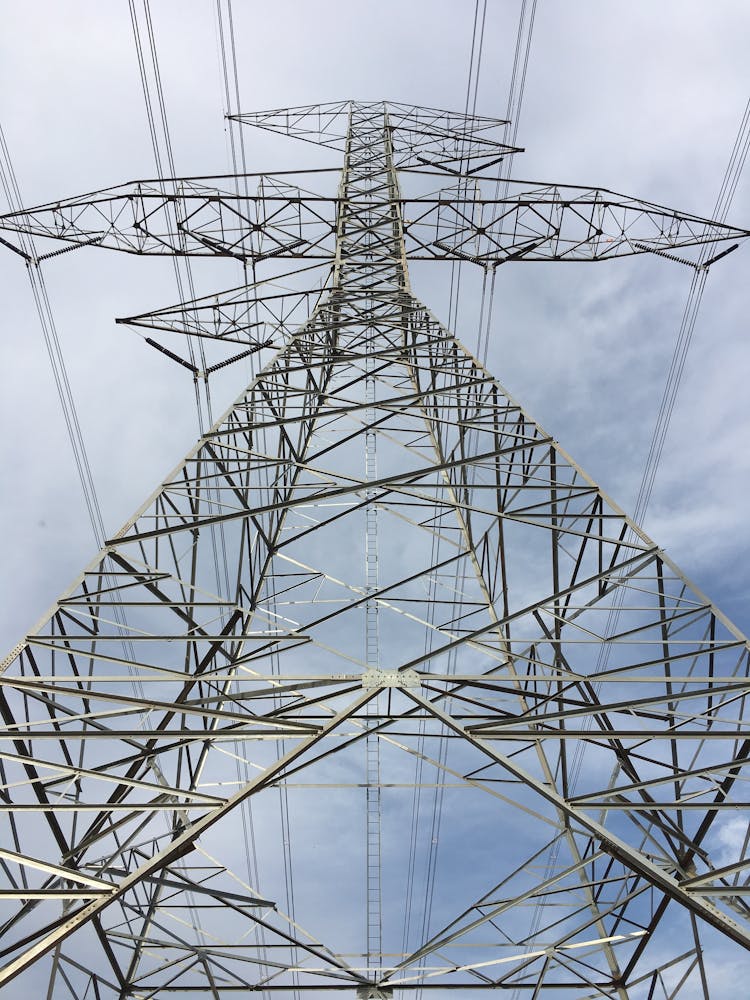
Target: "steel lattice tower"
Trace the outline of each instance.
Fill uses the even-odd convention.
[[[0,677],[2,928],[0,980],[55,998],[343,994],[362,997],[504,990],[514,997],[711,997],[717,968],[703,959],[704,946],[735,949],[750,945],[747,838],[722,838],[728,819],[746,806],[748,642],[530,417],[411,291],[407,258],[469,260],[492,268],[508,260],[597,259],[745,237],[746,232],[599,190],[508,185],[488,197],[479,183],[509,150],[492,137],[496,121],[401,105],[343,103],[242,117],[245,122],[344,150],[344,166],[336,198],[302,194],[283,174],[217,187],[216,178],[138,182],[1,218],[5,237],[30,259],[29,236],[136,252],[332,261],[324,290],[280,291],[261,282],[129,320],[138,325],[256,350],[286,335],[257,377],[3,663]],[[452,187],[406,199],[400,191],[399,171],[451,177]],[[309,317],[296,326],[289,317],[309,305]]]

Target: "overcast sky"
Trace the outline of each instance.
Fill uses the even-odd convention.
[[[750,13],[744,3],[541,3],[538,7],[519,135],[528,152],[516,158],[514,175],[524,178],[599,185],[701,214],[710,215],[748,95],[747,65]],[[512,265],[499,272],[489,368],[626,510],[632,510],[691,275],[688,269],[652,257],[594,265]],[[7,5],[0,47],[0,112],[24,201],[30,205],[155,173],[126,2]],[[114,317],[172,303],[178,297],[170,263],[89,249],[64,256],[45,266],[48,285],[108,531],[115,530],[191,444],[195,425],[189,376],[114,321]],[[746,246],[713,269],[645,527],[703,587],[748,628],[741,594],[747,582],[748,405],[747,254]],[[461,110],[465,100],[474,3],[317,3],[235,4],[242,107],[249,110],[340,98],[393,99]],[[7,538],[3,576],[10,584],[2,631],[14,642],[92,554],[91,535],[22,261],[3,253],[0,263],[4,292],[2,505]],[[180,174],[224,173],[229,164],[213,3],[151,4],[177,168]],[[502,117],[506,104],[519,4],[490,2],[483,49],[478,111]],[[272,145],[247,132],[249,169],[277,169],[311,163],[311,148],[290,140]],[[435,264],[416,273],[417,290],[441,316],[448,312],[442,293],[447,265]],[[234,264],[220,260],[196,270],[200,291],[231,286],[240,279]],[[471,282],[467,274],[458,332],[473,348],[476,338]],[[743,176],[730,220],[750,227],[750,184]],[[238,369],[214,399],[221,413],[244,377]]]
[[[539,1],[518,137],[527,152],[516,158],[514,174],[524,178],[599,185],[701,214],[710,215],[748,95],[747,53],[750,48],[750,11],[744,3]],[[690,279],[689,269],[658,259],[639,258],[598,265],[515,264],[500,270],[488,366],[624,509],[632,510]],[[24,200],[28,205],[154,174],[127,3],[37,2],[28,6],[6,2],[0,45],[0,114]],[[170,263],[86,248],[48,263],[46,277],[107,527],[114,531],[189,447],[195,429],[190,377],[121,326],[113,318],[175,302],[177,295]],[[747,630],[748,537],[745,507],[748,490],[748,251],[745,246],[712,270],[645,528]],[[248,111],[337,98],[392,99],[455,109],[464,108],[474,2],[235,3],[242,107]],[[22,261],[3,252],[2,427],[4,557],[2,574],[7,593],[1,629],[7,644],[13,644],[92,555],[91,535]],[[214,7],[210,2],[152,2],[156,37],[178,174],[221,173],[229,169]],[[489,2],[477,110],[501,117],[505,111],[519,3]],[[249,169],[306,166],[312,148],[290,141],[271,147],[247,132]],[[201,291],[231,286],[240,280],[235,264],[221,260],[197,270]],[[417,290],[441,316],[448,311],[439,291],[447,264],[417,273]],[[750,227],[750,184],[744,175],[729,220]],[[476,342],[469,278],[458,331],[472,348]],[[216,411],[221,413],[244,377],[239,370],[217,393]]]
[[[749,93],[750,7],[738,2],[539,0],[518,141],[528,151],[515,160],[514,175],[536,180],[596,185],[710,216]],[[688,269],[661,259],[642,257],[595,265],[513,264],[499,270],[488,367],[621,507],[632,512],[691,277]],[[155,174],[126,2],[6,2],[0,44],[0,114],[25,204],[31,205]],[[178,299],[170,261],[139,259],[91,248],[64,255],[45,266],[46,278],[108,533],[114,532],[192,445],[196,426],[190,377],[130,332],[113,318],[167,305]],[[750,541],[747,526],[750,349],[747,335],[749,245],[712,269],[645,527],[695,581],[747,632]],[[447,2],[277,0],[273,4],[235,1],[242,107],[248,111],[334,99],[389,99],[461,110],[465,103],[474,0]],[[23,263],[9,252],[0,254],[4,330],[0,339],[3,550],[1,638],[10,648],[93,555],[93,541]],[[213,2],[152,0],[155,32],[178,174],[226,173],[230,166]],[[489,0],[477,110],[502,118],[506,105],[520,3]],[[301,167],[312,162],[312,148],[292,142],[269,143],[247,131],[248,165],[253,170]],[[416,290],[441,318],[447,318],[446,264],[415,270]],[[195,267],[199,292],[230,287],[241,277],[233,261],[215,261]],[[473,350],[476,282],[467,273],[457,332]],[[248,374],[238,367],[215,386],[214,412],[223,412]],[[750,180],[744,174],[728,221],[750,228]]]

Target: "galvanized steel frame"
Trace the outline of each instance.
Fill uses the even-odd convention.
[[[456,119],[433,109],[348,102],[242,119],[344,150],[345,163],[336,199],[303,198],[278,174],[256,198],[215,192],[196,180],[139,183],[0,219],[3,229],[137,252],[323,258],[331,265],[325,290],[279,293],[260,284],[131,319],[136,324],[263,349],[284,334],[288,342],[3,663],[0,685],[2,984],[46,963],[50,995],[138,996],[331,991],[388,996],[395,990],[506,990],[525,995],[633,997],[692,988],[709,995],[713,972],[702,960],[705,928],[748,948],[748,840],[717,857],[714,834],[726,816],[746,809],[748,642],[499,385],[409,290],[408,256],[468,259],[491,266],[513,259],[596,259],[747,235],[645,203],[537,187],[516,198],[473,197],[477,173],[509,151],[488,138],[489,120]],[[528,822],[528,857],[516,865],[499,850],[487,892],[456,906],[446,924],[399,954],[391,924],[402,902],[379,867],[395,863],[381,840],[381,794],[390,787],[429,788],[423,768],[435,772],[435,787],[459,786],[488,813],[482,843],[501,809]],[[343,941],[353,919],[367,942],[359,954],[301,924],[239,875],[222,851],[228,819],[276,788],[357,788],[367,828],[363,873],[341,886],[304,863],[303,876],[338,897]],[[454,193],[410,201],[400,194],[397,166],[412,169],[421,166],[460,174]],[[363,545],[356,572],[342,580],[330,547],[337,538]],[[220,780],[233,759],[256,770],[227,795]],[[689,938],[675,942],[670,915],[675,909],[689,921]],[[383,551],[384,525],[411,558]],[[295,309],[310,306],[309,319],[292,330]],[[232,573],[218,578],[217,543]],[[418,763],[411,783],[395,760]],[[571,214],[583,230],[563,236]],[[174,930],[174,908],[188,914]]]

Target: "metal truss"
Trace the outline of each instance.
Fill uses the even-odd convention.
[[[146,253],[326,257],[321,279],[296,292],[271,279],[125,321],[164,332],[207,337],[248,351],[281,341],[261,372],[3,663],[0,679],[1,982],[59,998],[341,993],[371,999],[416,991],[506,991],[516,997],[709,997],[716,972],[703,949],[750,945],[748,836],[736,826],[747,802],[749,643],[620,510],[410,291],[407,253],[496,264],[509,259],[594,259],[748,235],[741,230],[598,192],[526,185],[514,198],[477,199],[459,139],[469,137],[472,155],[491,159],[490,122],[405,106],[347,103],[242,118],[344,150],[344,167],[335,199],[299,198],[277,174],[252,198],[193,180],[138,183],[1,218],[4,230]],[[397,164],[441,158],[462,177],[454,193],[408,201],[401,196]],[[279,824],[280,797],[291,823]]]
[[[335,255],[337,216],[346,207],[339,198],[322,196],[287,183],[286,174],[242,176],[258,193],[247,195],[218,188],[223,178],[209,177],[134,182],[0,218],[2,229],[64,240],[73,245],[94,245],[137,254],[233,257],[258,262],[271,258],[332,260]],[[414,199],[398,199],[397,207],[403,219],[403,237],[410,260],[465,260],[486,265],[499,265],[509,261],[596,260],[746,237],[747,231],[604,190],[508,181],[511,192],[505,198],[482,194],[481,177],[477,177]]]

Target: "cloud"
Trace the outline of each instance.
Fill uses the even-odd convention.
[[[515,160],[516,176],[602,186],[707,215],[713,205],[745,101],[750,22],[745,3],[663,2],[613,6],[584,0],[572,5],[539,4],[519,138],[529,151]],[[686,268],[645,258],[604,265],[507,265],[498,272],[487,366],[625,510],[632,510],[690,278]],[[40,0],[8,11],[0,41],[0,113],[25,201],[32,204],[154,173],[126,7],[85,2],[72,6]],[[88,248],[49,262],[47,280],[107,527],[119,527],[191,445],[197,432],[190,377],[112,321],[114,317],[172,303],[178,298],[170,262],[129,258]],[[747,459],[747,253],[745,246],[712,269],[648,517],[647,530],[719,600],[735,602],[745,631],[749,622],[744,595],[750,582],[745,508],[750,481]],[[306,3],[281,0],[258,13],[257,5],[235,4],[242,105],[249,110],[341,97],[391,98],[459,109],[464,105],[470,40],[469,6],[447,2]],[[4,306],[0,508],[3,527],[1,635],[9,648],[89,560],[93,546],[21,260],[0,253]],[[211,6],[164,1],[152,6],[178,173],[226,172],[230,167],[220,71]],[[512,61],[516,10],[490,4],[478,107],[485,114],[503,114]],[[297,805],[293,821],[312,835],[303,857],[311,867],[323,852],[330,870],[339,873],[356,854],[336,822],[346,809],[331,796],[329,816],[314,825]],[[245,137],[249,169],[282,168],[320,162],[304,145],[267,139],[247,131]],[[451,855],[479,829],[473,858],[484,864],[494,845],[457,790],[450,807],[462,816],[453,841],[444,833],[439,872],[450,877]],[[449,315],[448,268],[437,264],[413,269],[416,289],[441,318]],[[472,350],[476,341],[482,275],[463,269],[458,328]],[[239,282],[236,265],[222,260],[194,265],[198,294]],[[732,977],[741,974],[726,948],[712,945],[718,996],[731,995]],[[215,385],[214,408],[221,413],[249,375],[239,365]],[[718,828],[717,844],[726,857],[738,846],[739,819]],[[750,194],[744,177],[730,218],[750,226]],[[269,848],[269,878],[280,886],[279,855]],[[731,565],[727,584],[715,564]],[[316,903],[309,885],[303,906]]]

